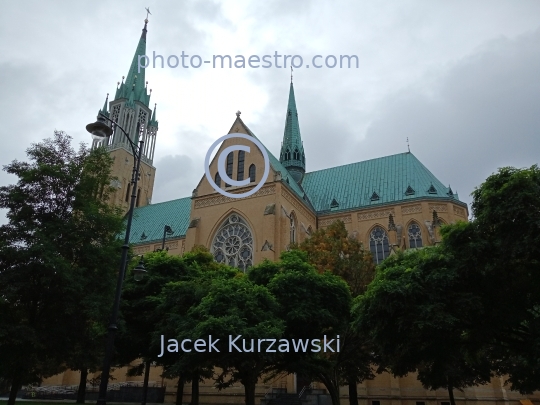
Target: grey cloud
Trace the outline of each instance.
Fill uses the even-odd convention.
[[[192,190],[196,187],[201,175],[201,171],[196,169],[191,158],[184,155],[167,155],[155,162],[156,169],[156,177],[152,202],[156,203],[184,197],[191,196]]]
[[[380,156],[404,151],[406,137],[410,138],[412,151],[441,181],[452,184],[453,189],[458,189],[461,199],[470,202],[470,192],[499,167],[510,165],[520,167],[528,166],[538,162],[538,151],[540,147],[540,116],[537,109],[540,104],[540,82],[537,75],[540,70],[540,29],[533,33],[521,36],[513,40],[501,39],[487,43],[473,54],[461,60],[436,82],[429,92],[413,87],[389,96],[379,104],[379,117],[369,126],[365,140],[359,142],[359,149],[374,151]]]

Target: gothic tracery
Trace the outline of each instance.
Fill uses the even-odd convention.
[[[238,214],[232,214],[224,221],[213,240],[212,247],[212,251],[214,258],[217,262],[227,264],[245,271],[253,264],[253,239],[251,231],[245,221]]]

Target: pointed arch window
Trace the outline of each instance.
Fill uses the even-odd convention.
[[[127,187],[127,189],[125,199],[126,202],[129,202],[130,193],[131,189],[131,182],[128,182]]]
[[[295,149],[293,155],[293,159],[296,160],[300,160],[300,154],[298,150],[299,149]]]
[[[296,243],[296,221],[293,213],[290,216],[290,242],[291,244]]]
[[[379,264],[386,258],[389,256],[390,250],[388,236],[386,232],[382,227],[377,226],[371,231],[369,240],[371,253],[372,253],[375,264]]]
[[[226,166],[226,173],[228,177],[232,179],[233,169],[233,163],[234,157],[233,152],[231,152],[227,155]],[[227,187],[229,187],[228,183],[224,185]]]
[[[215,182],[217,186],[217,187],[221,187],[221,178],[219,173],[220,172],[216,173],[215,178]]]
[[[223,223],[220,227],[215,236],[212,243],[212,253],[216,262],[228,264],[233,267],[237,267],[245,272],[253,263],[253,238],[251,230],[243,218],[236,214],[231,214]]]
[[[256,180],[256,166],[253,164],[251,164],[249,168],[249,172],[250,182],[255,182]]]
[[[238,153],[238,159],[237,176],[237,180],[239,181],[244,180],[244,170],[245,152],[241,150]]]
[[[409,225],[408,229],[409,245],[410,248],[419,248],[423,247],[421,230],[418,224],[413,222]]]
[[[287,149],[285,153],[285,159],[283,160],[291,160],[291,153],[289,149]]]
[[[141,191],[140,187],[137,192],[136,201],[136,207],[139,207],[140,201],[140,197]]]

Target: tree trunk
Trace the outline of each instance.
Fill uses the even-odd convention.
[[[16,377],[12,381],[10,393],[7,405],[14,405],[15,403],[17,393],[19,390],[21,386],[21,379]]]
[[[254,381],[250,379],[250,380],[241,382],[244,384],[245,392],[245,404],[248,405],[255,405],[255,395],[256,381]]]
[[[349,398],[349,404],[352,405],[358,405],[358,399],[357,384],[356,379],[352,378],[348,380]]]
[[[320,379],[323,383],[327,389],[331,397],[332,403],[332,405],[340,405],[339,394],[339,386],[337,386],[334,382],[332,378],[325,374],[321,373],[322,374],[319,374]]]
[[[178,380],[178,383],[176,395],[176,404],[174,405],[182,405],[184,388],[185,382],[185,378],[183,373]]]
[[[147,396],[148,390],[148,384],[150,371],[151,363],[150,361],[146,361],[145,364],[145,372],[144,376],[143,387],[142,400],[141,405],[146,405]]]
[[[197,373],[193,373],[192,378],[192,382],[191,401],[191,405],[199,405],[199,374]]]
[[[84,368],[81,368],[81,373],[78,391],[77,392],[77,398],[76,403],[79,404],[84,404],[85,402],[86,386],[88,374],[88,369]]]
[[[453,393],[453,386],[452,386],[450,378],[448,378],[448,389],[449,397],[451,405],[456,405]]]

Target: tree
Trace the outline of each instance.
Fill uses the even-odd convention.
[[[468,291],[478,296],[483,308],[483,315],[469,333],[471,339],[490,353],[495,371],[501,374],[508,374],[512,389],[527,393],[540,389],[540,298],[538,294],[540,287],[540,231],[540,169],[535,165],[529,168],[519,169],[509,167],[501,168],[474,191],[472,207],[474,219],[471,223],[448,226],[442,229],[444,247],[453,256],[460,275],[467,283]]]
[[[265,283],[269,279],[268,288],[279,304],[278,316],[285,321],[284,338],[290,341],[309,341],[326,338],[328,342],[333,339],[332,354],[329,350],[317,352],[301,352],[291,351],[277,356],[272,369],[276,372],[298,373],[303,376],[324,382],[331,396],[333,405],[339,405],[339,387],[342,381],[336,367],[342,360],[343,353],[337,351],[337,335],[343,335],[347,328],[350,315],[351,296],[347,284],[339,277],[328,272],[318,273],[314,267],[307,262],[307,253],[297,250],[282,253],[280,261],[274,264],[267,261],[253,268],[248,274],[250,279]]]
[[[343,278],[349,284],[353,298],[363,293],[375,275],[375,266],[370,252],[365,250],[361,242],[353,237],[349,236],[343,221],[337,220],[327,227],[317,230],[297,247],[301,250],[307,252],[309,262],[316,267],[319,272],[329,271]],[[349,328],[342,334],[342,355],[334,357],[340,362],[334,363],[335,373],[340,374],[342,381],[348,384],[350,405],[358,405],[357,383],[373,377],[371,369],[371,362],[373,362],[372,350],[367,346],[367,338]]]
[[[182,339],[191,334],[196,325],[196,321],[188,315],[189,310],[199,304],[204,297],[208,294],[213,283],[230,279],[238,275],[238,271],[228,266],[216,263],[207,249],[201,246],[195,246],[192,251],[184,254],[182,260],[189,269],[187,276],[177,281],[173,281],[166,284],[158,297],[159,304],[155,316],[159,321],[156,326],[152,341],[153,347],[159,347],[161,343],[161,335],[171,338]],[[182,405],[184,384],[191,381],[192,385],[191,405],[197,405],[199,398],[198,388],[201,377],[209,378],[213,376],[213,363],[209,361],[204,361],[198,353],[173,353],[165,352],[156,362],[164,367],[163,375],[168,378],[178,378],[176,405]]]
[[[147,272],[142,280],[138,281],[128,275],[125,281],[120,309],[122,318],[122,330],[116,341],[116,348],[118,355],[118,361],[122,364],[128,364],[141,358],[141,363],[128,371],[129,375],[141,375],[144,371],[143,390],[143,404],[145,404],[151,363],[156,360],[159,353],[159,347],[152,345],[152,337],[160,320],[158,314],[157,308],[159,304],[158,296],[167,283],[188,278],[192,269],[178,256],[169,255],[166,251],[148,253],[144,258],[144,262]],[[140,258],[135,258],[132,267],[138,262]]]
[[[483,311],[478,295],[468,292],[462,278],[453,263],[453,259],[441,246],[398,254],[389,258],[379,266],[375,280],[369,285],[366,294],[357,298],[354,310],[355,324],[359,331],[369,335],[379,357],[379,372],[387,369],[397,376],[402,376],[414,371],[418,371],[418,378],[427,389],[447,388],[451,403],[455,405],[453,390],[490,382],[492,366],[486,353],[480,351],[475,341],[470,339],[469,332],[474,329]]]
[[[300,244],[296,247],[301,250],[306,252],[308,260],[311,264],[315,266],[319,273],[329,271],[343,278],[350,287],[354,297],[364,292],[367,286],[373,278],[375,273],[375,266],[370,252],[365,250],[361,242],[353,237],[349,236],[343,221],[337,220],[326,228],[322,228],[316,231]]]
[[[114,286],[114,272],[119,246],[116,236],[122,229],[123,223],[120,211],[106,204],[110,193],[110,171],[112,160],[103,149],[90,151],[82,144],[77,153],[70,145],[70,137],[61,132],[55,132],[54,138],[32,145],[27,151],[29,162],[14,161],[3,169],[19,178],[16,184],[0,187],[0,208],[7,208],[8,223],[0,227],[0,359],[0,376],[11,381],[10,405],[14,403],[16,393],[22,384],[38,381],[42,378],[60,372],[65,363],[92,367],[76,348],[82,339],[92,336],[92,340],[99,339],[101,332],[90,332],[103,317],[103,310],[109,310]],[[91,357],[96,357],[97,346],[91,346]]]
[[[203,363],[209,363],[218,366],[221,370],[216,379],[216,386],[220,389],[227,388],[239,381],[245,388],[245,405],[255,405],[255,391],[256,383],[262,375],[268,372],[273,365],[275,354],[266,352],[266,347],[261,345],[260,339],[279,339],[283,331],[283,322],[278,318],[277,313],[278,304],[266,287],[254,284],[242,273],[238,277],[226,280],[218,280],[212,283],[209,293],[203,298],[199,304],[189,310],[189,316],[194,320],[194,327],[190,333],[184,334],[182,338],[188,337],[193,341],[199,338],[212,336],[221,340],[215,345],[220,352],[196,353]],[[230,345],[230,340],[240,336],[236,344],[240,351]]]

